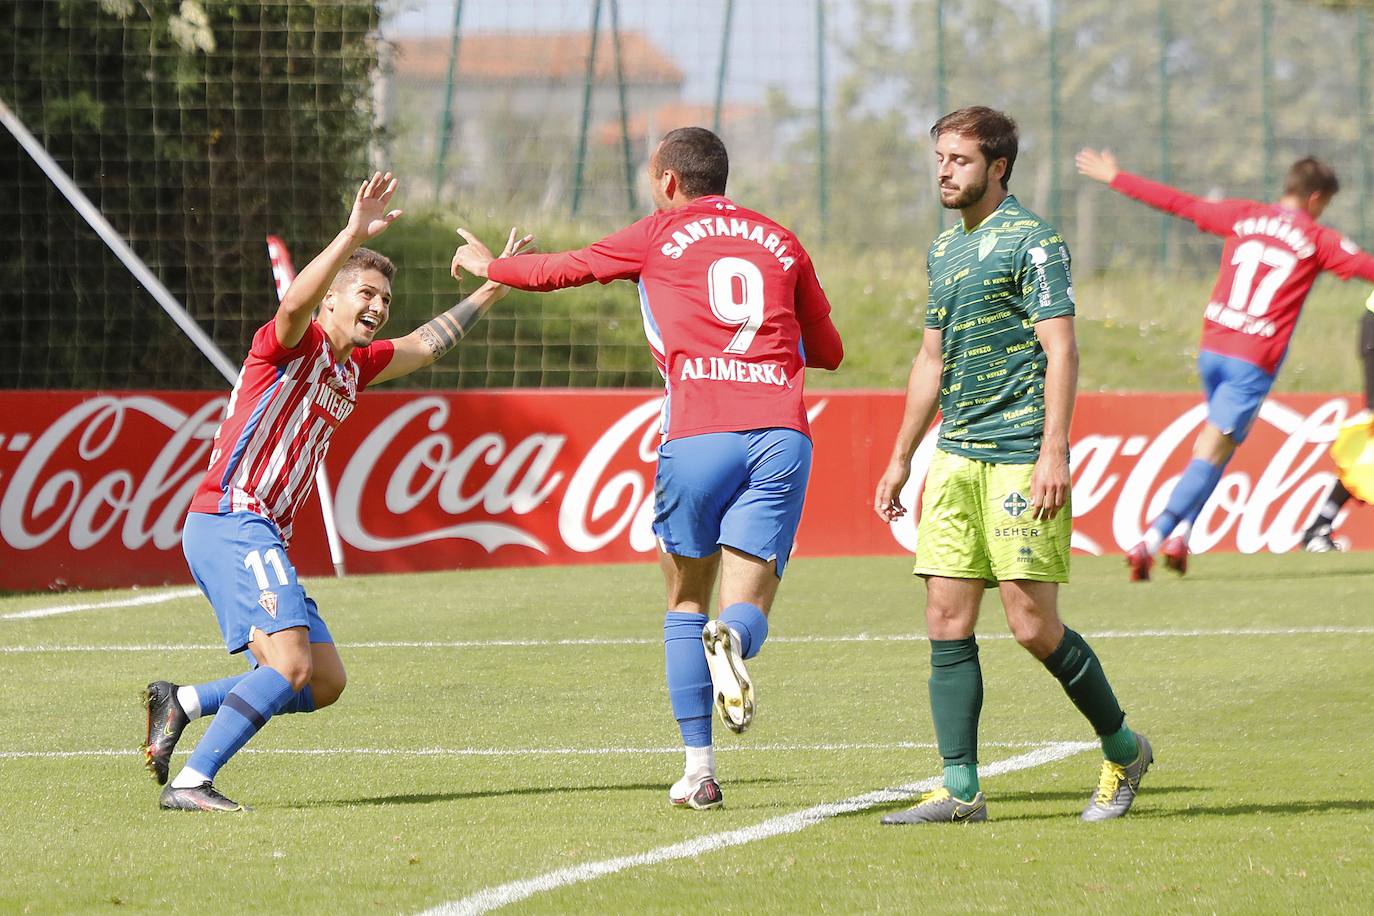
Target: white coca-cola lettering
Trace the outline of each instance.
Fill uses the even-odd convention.
[[[652,532],[653,510],[653,488],[646,480],[652,472],[645,470],[655,463],[661,400],[656,398],[640,405],[623,416],[607,430],[589,451],[572,477],[559,509],[558,522],[560,536],[569,548],[580,553],[590,553],[608,544],[633,524],[630,536],[632,548],[640,552],[651,550],[655,542]],[[634,437],[636,430],[640,431],[636,454],[641,464],[613,475],[602,484],[602,478],[621,449]],[[590,527],[614,512],[616,516],[597,533]]]
[[[915,553],[917,541],[917,525],[920,512],[920,495],[939,437],[939,424],[935,424],[926,434],[914,453],[911,464],[911,474],[899,495],[900,504],[906,509],[906,514],[889,525],[894,538],[906,551]]]
[[[1319,476],[1318,484],[1323,491],[1332,477],[1329,473],[1314,475],[1311,469],[1319,463],[1329,467],[1327,456],[1330,444],[1348,414],[1344,401],[1330,401],[1306,416],[1277,402],[1269,401],[1261,408],[1260,419],[1287,433],[1287,437],[1253,485],[1240,516],[1236,531],[1237,549],[1247,553],[1267,549],[1273,552],[1284,552],[1298,545],[1312,503],[1321,491],[1310,493],[1312,485],[1303,486],[1303,482]],[[1286,495],[1277,513],[1266,523],[1266,515]]]
[[[1242,552],[1283,552],[1296,547],[1317,501],[1335,478],[1325,467],[1329,446],[1350,411],[1344,399],[1334,399],[1305,414],[1272,400],[1264,403],[1256,423],[1271,426],[1286,436],[1255,481],[1247,471],[1237,470],[1225,474],[1196,522],[1189,546],[1196,553],[1218,546],[1235,528],[1235,545]],[[1149,522],[1164,509],[1179,476],[1160,477],[1164,467],[1189,450],[1195,433],[1207,418],[1206,404],[1200,404],[1180,415],[1154,437],[1087,434],[1072,446],[1072,508],[1077,519],[1111,505],[1113,546],[1124,551],[1140,541]],[[889,526],[894,540],[906,550],[915,550],[919,495],[936,441],[934,429],[922,441],[912,461],[912,474],[900,496],[909,513]],[[1082,530],[1074,530],[1072,547],[1095,555],[1106,550]],[[1124,480],[1112,470],[1132,455],[1139,456]]]
[[[215,421],[224,404],[223,397],[206,404],[190,416],[158,399],[141,396],[100,396],[81,403],[60,417],[38,436],[10,479],[0,502],[0,535],[11,548],[30,551],[47,545],[66,527],[68,544],[75,550],[87,550],[106,538],[121,522],[120,539],[124,547],[134,551],[151,542],[160,550],[178,544],[181,525],[205,464]],[[58,452],[75,434],[77,467],[111,454],[138,457],[120,435],[133,414],[150,418],[173,431],[147,467],[117,468],[86,485],[86,471],[57,465]],[[42,530],[29,530],[29,524],[56,509],[56,516]],[[151,521],[148,514],[170,493],[174,494]]]
[[[1349,412],[1345,400],[1334,398],[1307,415],[1272,400],[1263,405],[1256,424],[1268,424],[1287,436],[1254,482],[1248,472],[1237,470],[1225,474],[1197,520],[1189,546],[1196,552],[1204,552],[1220,543],[1235,527],[1237,549],[1243,552],[1291,550],[1299,541],[1313,503],[1333,479],[1328,471],[1313,472],[1313,467],[1324,462],[1331,440]],[[1112,519],[1113,537],[1119,549],[1128,549],[1142,538],[1147,523],[1162,511],[1179,477],[1159,478],[1165,465],[1191,446],[1194,433],[1206,420],[1206,405],[1200,404],[1175,419],[1145,448],[1127,478],[1115,503]],[[1075,516],[1082,515],[1094,505],[1080,506],[1079,485],[1089,477],[1086,470],[1075,484],[1074,499]]]
[[[1122,441],[1122,437],[1091,434],[1084,437],[1071,447],[1072,492],[1071,497],[1072,511],[1076,517],[1086,516],[1107,499],[1119,480],[1119,476],[1109,471]],[[1102,547],[1085,533],[1076,529],[1072,533],[1071,547],[1096,555],[1103,553]]]
[[[437,491],[437,503],[448,515],[459,515],[481,505],[487,514],[528,514],[544,502],[562,481],[562,474],[550,472],[567,437],[534,433],[507,452],[505,438],[495,433],[482,433],[457,453],[446,425],[450,415],[449,402],[441,397],[418,398],[395,411],[373,429],[351,457],[339,481],[335,499],[336,520],[342,540],[358,549],[377,552],[446,539],[462,539],[476,542],[490,552],[502,546],[519,545],[547,554],[550,548],[532,534],[516,526],[493,520],[463,523],[427,530],[413,530],[400,538],[372,534],[363,523],[365,497],[383,454],[406,430],[409,423],[427,414],[426,426],[431,432],[413,445],[397,463],[384,487],[385,510],[393,516],[407,515]],[[478,461],[498,468],[486,482],[465,496],[464,486]]]
[[[433,568],[450,562],[454,554],[420,546],[436,542],[468,541],[490,552],[514,546],[495,560],[581,562],[628,558],[653,551],[653,481],[660,400],[618,397],[607,421],[604,397],[543,393],[518,396],[424,394],[372,401],[358,447],[342,457],[335,506],[339,527],[356,571]],[[130,392],[110,395],[0,396],[0,588],[40,588],[59,577],[75,585],[114,585],[185,577],[178,544],[182,522],[202,473],[225,400]],[[1178,397],[1158,401],[1142,396],[1087,404],[1072,449],[1074,548],[1098,554],[1128,549],[1167,502],[1207,412],[1200,404],[1161,414],[1161,405],[1188,404]],[[1265,405],[1254,430],[1195,524],[1192,549],[1291,550],[1333,476],[1327,446],[1350,411],[1346,399],[1280,398]],[[801,535],[809,556],[850,552],[857,543],[877,543],[879,551],[915,550],[919,494],[937,441],[933,431],[920,442],[902,499],[910,511],[884,535],[865,500],[853,499],[852,513],[830,501],[819,515],[814,501]],[[891,408],[893,396],[841,395],[827,399],[839,420],[820,429],[813,487],[849,492],[870,465],[866,448],[884,448],[881,435],[864,441],[861,422],[875,407]],[[563,435],[519,419],[525,407],[542,414],[555,402]],[[1344,533],[1359,546],[1370,544],[1373,518],[1357,510]],[[298,563],[323,557],[323,545],[311,545]],[[503,417],[475,430],[472,416]],[[822,400],[809,410],[813,423],[828,401]]]

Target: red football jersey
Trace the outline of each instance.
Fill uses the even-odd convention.
[[[1113,189],[1169,213],[1191,220],[1202,230],[1225,238],[1219,274],[1204,316],[1201,349],[1247,361],[1273,374],[1283,360],[1303,305],[1317,275],[1325,269],[1346,280],[1356,276],[1374,283],[1374,259],[1341,234],[1321,225],[1305,213],[1274,204],[1240,199],[1211,200],[1195,197],[1158,183],[1122,171],[1110,185]]]
[[[528,255],[492,261],[488,278],[521,289],[547,291],[591,282],[637,281],[645,334],[667,385],[662,432],[667,439],[714,432],[783,427],[810,434],[802,397],[805,365],[834,369],[843,357],[842,346],[809,256],[791,232],[764,216],[715,195],[695,199],[684,206],[655,213],[581,250],[550,255]]]
[[[354,350],[344,364],[336,363],[323,328],[313,320],[298,345],[289,350],[279,345],[274,318],[258,330],[231,394],[224,419],[215,434],[209,469],[194,495],[189,511],[216,514],[247,510],[274,521],[284,542],[289,544],[295,514],[310,493],[317,468],[326,454],[333,430],[352,412],[358,395],[389,363],[395,349],[387,339]]]

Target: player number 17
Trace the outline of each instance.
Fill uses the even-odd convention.
[[[1273,298],[1296,265],[1297,259],[1291,252],[1251,239],[1241,243],[1233,252],[1231,263],[1236,267],[1227,304],[1229,308],[1257,317],[1265,314],[1271,306]],[[1254,283],[1258,269],[1262,264],[1270,268],[1258,284]]]
[[[710,306],[716,317],[725,324],[739,327],[734,336],[723,352],[742,355],[747,352],[764,319],[764,278],[759,268],[748,260],[737,257],[723,257],[711,263],[708,269],[708,283]]]

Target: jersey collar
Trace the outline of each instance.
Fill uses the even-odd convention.
[[[971,229],[965,231],[962,218],[955,224],[962,235],[966,237],[971,236],[982,229],[996,216],[1009,206],[1020,206],[1014,195],[1009,193],[987,217]]]

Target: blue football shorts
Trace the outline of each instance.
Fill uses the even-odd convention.
[[[1274,381],[1275,376],[1246,361],[1204,350],[1199,353],[1198,368],[1208,406],[1208,421],[1238,444],[1244,441]]]
[[[241,511],[224,514],[188,513],[183,532],[183,550],[195,581],[211,603],[229,653],[245,651],[255,629],[270,634],[293,627],[307,627],[311,643],[333,643],[333,639],[314,602],[297,582],[297,577],[274,522],[254,513]]]
[[[694,558],[709,557],[724,545],[762,559],[776,561],[776,574],[781,577],[791,551],[802,511],[812,458],[812,442],[800,431],[783,428],[702,434],[671,440],[659,447],[655,491],[655,519],[653,529],[665,553]]]

